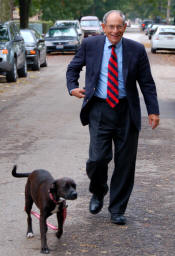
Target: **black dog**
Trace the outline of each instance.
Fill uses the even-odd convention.
[[[56,234],[57,238],[60,238],[63,232],[63,228],[64,216],[63,209],[65,206],[65,199],[69,200],[73,200],[77,198],[76,185],[72,179],[68,178],[63,178],[55,180],[53,178],[49,172],[41,169],[33,171],[32,173],[16,173],[17,166],[14,166],[12,173],[13,176],[19,178],[24,177],[28,177],[25,189],[25,210],[28,216],[27,223],[28,221],[27,237],[29,238],[35,236],[33,235],[32,224],[31,212],[33,201],[40,210],[40,222],[41,244],[41,253],[45,253],[45,254],[49,253],[49,249],[47,245],[47,241],[46,236],[47,228],[46,219],[54,213],[58,214],[57,215],[58,227],[58,231]]]

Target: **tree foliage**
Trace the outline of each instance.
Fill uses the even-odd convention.
[[[157,17],[166,18],[167,10],[167,4],[168,0],[124,0],[126,1],[120,0],[13,0],[17,2],[20,7],[21,22],[25,27],[27,24],[28,15],[32,16],[36,14],[40,14],[40,17],[44,20],[48,21],[53,21],[60,19],[77,19],[82,16],[89,15],[95,15],[102,19],[103,15],[108,11],[114,9],[118,9],[122,10],[125,14],[127,18],[134,18],[138,17],[143,19],[144,18],[155,18]],[[174,16],[175,8],[175,0],[171,0],[171,16]],[[28,10],[30,6],[30,11]]]

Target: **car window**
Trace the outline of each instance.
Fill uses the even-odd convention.
[[[9,37],[7,27],[3,26],[0,26],[0,41],[8,41],[9,39]]]
[[[159,33],[161,35],[175,35],[175,28],[160,28]]]
[[[50,29],[48,33],[46,34],[46,38],[47,36],[52,37],[67,36],[77,37],[75,36],[77,36],[76,32],[74,28],[52,28],[54,29]]]
[[[83,20],[85,21],[81,21],[81,26],[87,27],[91,26],[89,27],[95,27],[99,26],[99,22],[96,20]]]
[[[13,41],[15,38],[16,34],[14,30],[12,25],[10,25],[9,28],[12,39]]]
[[[21,31],[21,34],[23,38],[25,43],[34,43],[35,41],[35,39],[33,35],[31,35],[33,34],[28,31]]]
[[[12,25],[13,29],[18,36],[20,35],[19,29],[18,28],[16,24],[12,23]]]
[[[38,32],[34,30],[33,33],[37,40],[41,39],[42,37]]]

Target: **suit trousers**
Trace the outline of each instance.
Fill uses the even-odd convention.
[[[108,165],[114,156],[114,168],[110,183],[110,192],[109,207],[108,209],[111,214],[124,214],[130,196],[134,185],[135,167],[138,142],[139,132],[133,123],[130,116],[127,98],[121,99],[115,108],[111,108],[105,100],[94,97],[89,114],[89,131],[90,135],[89,158],[86,164],[86,171],[90,181],[89,191],[101,198],[108,192]]]

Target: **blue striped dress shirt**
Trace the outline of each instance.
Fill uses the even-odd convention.
[[[107,95],[107,88],[108,70],[108,64],[111,53],[111,47],[110,49],[111,43],[106,36],[106,38],[104,48],[103,56],[102,60],[101,69],[97,86],[94,95],[100,98],[106,99]],[[122,54],[122,38],[119,43],[116,45],[115,49],[116,55],[117,53],[118,65],[118,72],[119,90],[119,98],[122,98],[126,96],[126,92],[124,84],[123,75],[122,65],[123,61]]]

